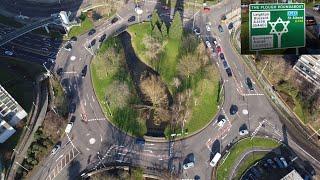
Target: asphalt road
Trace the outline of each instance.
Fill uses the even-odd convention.
[[[200,27],[204,39],[208,36],[214,36],[218,41],[233,72],[233,77],[227,77],[221,61],[217,56],[211,60],[218,65],[224,82],[225,102],[218,115],[224,115],[228,122],[221,128],[217,126],[217,118],[207,127],[199,133],[186,139],[163,143],[147,142],[144,146],[135,144],[135,139],[120,131],[106,120],[93,91],[89,69],[86,76],[82,78],[80,73],[85,65],[89,66],[95,51],[98,47],[98,43],[91,50],[86,47],[93,39],[97,39],[104,33],[108,36],[127,23],[127,19],[136,12],[133,11],[134,4],[127,4],[128,8],[118,12],[120,20],[114,24],[106,22],[96,28],[97,32],[91,36],[85,34],[78,37],[78,41],[74,43],[72,51],[61,50],[58,54],[54,71],[62,66],[64,72],[61,78],[65,91],[72,97],[71,101],[77,104],[76,112],[72,114],[77,118],[70,134],[65,134],[62,140],[62,148],[57,154],[47,157],[44,163],[32,177],[36,179],[73,179],[78,176],[80,172],[106,166],[111,163],[118,163],[138,165],[147,169],[152,169],[156,174],[169,167],[172,173],[182,178],[193,178],[197,175],[202,179],[211,179],[212,168],[208,165],[215,152],[223,152],[227,146],[239,138],[239,129],[244,123],[252,134],[261,121],[269,123],[259,131],[279,139],[287,140],[289,145],[295,142],[285,132],[279,117],[270,104],[267,98],[256,84],[254,79],[230,44],[230,35],[225,25],[222,27],[226,30],[220,34],[217,28],[221,15],[241,5],[237,2],[230,0],[214,7],[210,14],[198,13],[196,21],[196,25]],[[186,156],[191,153],[195,154],[195,167],[184,171],[181,167]],[[255,91],[248,90],[244,81],[247,76],[252,78]],[[238,105],[239,109],[237,115],[230,115],[229,110],[232,104]],[[212,25],[212,32],[206,32],[205,25],[209,20]],[[151,10],[157,4],[146,4],[145,9]],[[292,147],[297,151],[302,152],[294,143]],[[81,120],[81,115],[88,117],[86,122]],[[144,13],[140,20],[144,20],[149,13]],[[315,152],[306,149],[312,156]],[[320,157],[316,153],[316,158]]]

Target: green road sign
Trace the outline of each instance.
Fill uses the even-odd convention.
[[[305,47],[305,7],[304,3],[292,3],[288,4],[284,3],[280,3],[278,4],[250,4],[249,11],[249,42],[250,50],[258,50],[275,49],[288,48]]]

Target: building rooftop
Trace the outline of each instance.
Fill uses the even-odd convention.
[[[292,170],[292,171],[282,178],[280,179],[283,180],[303,180],[303,179],[300,175],[296,170]]]

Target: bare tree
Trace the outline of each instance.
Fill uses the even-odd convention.
[[[181,76],[189,78],[192,74],[196,73],[201,67],[201,62],[200,62],[196,59],[195,58],[192,54],[188,54],[184,56],[183,56],[181,60],[178,65],[178,69],[179,73]]]
[[[160,124],[161,122],[170,120],[171,112],[170,114],[169,105],[169,98],[167,93],[165,84],[164,84],[158,76],[154,75],[147,75],[142,77],[140,85],[141,90],[143,94],[147,97],[147,101],[150,101],[152,104],[152,106],[144,106],[153,112],[154,114],[154,123],[156,124]]]
[[[126,106],[128,102],[128,100],[130,96],[130,91],[128,86],[125,82],[115,81],[107,87],[106,91],[106,95],[105,95],[108,102],[109,104],[110,102],[110,106],[118,108],[122,108]]]

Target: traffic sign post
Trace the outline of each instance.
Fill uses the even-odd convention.
[[[265,50],[289,48],[296,48],[305,46],[305,7],[304,3],[292,3],[288,4],[284,3],[277,4],[250,4],[249,9],[249,45],[251,51]]]

